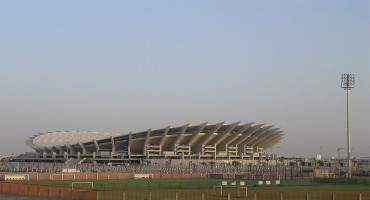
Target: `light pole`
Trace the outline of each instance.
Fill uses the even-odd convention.
[[[340,150],[345,149],[341,147],[339,147],[338,149],[337,147],[338,155],[338,160],[340,160]]]
[[[345,91],[346,89],[346,96],[347,102],[346,100],[347,119],[347,161],[347,177],[350,178],[351,178],[351,153],[350,136],[350,132],[349,113],[349,90],[355,86],[355,78],[354,74],[342,74],[341,77],[341,89],[342,87]]]
[[[278,159],[279,157],[279,149],[282,147],[276,147],[278,151],[277,156]]]

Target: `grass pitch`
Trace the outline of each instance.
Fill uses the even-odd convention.
[[[71,186],[72,182],[93,182],[94,188],[99,189],[180,189],[203,188],[212,188],[217,185],[221,185],[221,181],[227,181],[231,182],[236,180],[224,179],[196,178],[189,179],[131,179],[109,180],[34,180],[26,181],[27,183],[49,185],[56,185]],[[282,181],[282,185],[272,185],[268,186],[264,185],[258,186],[257,181],[255,180],[245,180],[246,184],[248,188],[257,190],[276,189],[283,190],[287,189],[292,190],[292,189],[301,190],[348,190],[357,190],[370,189],[370,185],[362,184],[331,183],[312,183],[312,181],[286,180]]]
[[[239,192],[237,187],[224,187],[221,195],[221,189],[212,187],[216,185],[221,185],[221,181],[239,181],[228,179],[209,179],[205,178],[201,179],[195,178],[193,179],[147,179],[135,180],[131,179],[113,180],[50,180],[28,181],[21,181],[26,183],[30,183],[35,187],[34,191],[42,191],[36,187],[43,185],[47,188],[56,185],[71,186],[71,182],[93,182],[95,190],[90,192],[96,191],[92,195],[95,197],[99,196],[98,200],[122,200],[124,195],[126,199],[140,200],[142,199],[161,200],[172,199],[186,200],[190,199],[195,200],[223,200],[228,199],[229,194],[232,200],[238,200],[242,199],[249,200],[306,200],[308,195],[310,200],[332,200],[334,195],[336,200],[347,200],[370,199],[370,185],[366,184],[326,183],[315,183],[310,179],[286,180],[281,180],[282,185],[256,186],[257,180],[244,180],[249,188],[247,190],[248,196],[246,196],[246,191],[242,189]],[[45,191],[54,191],[55,198],[62,194],[59,189],[49,189]],[[80,184],[78,191],[85,191]],[[29,185],[24,188],[30,188]],[[32,184],[40,184],[39,186]]]

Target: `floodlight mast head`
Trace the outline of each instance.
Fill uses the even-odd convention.
[[[355,84],[355,78],[354,74],[342,74],[341,77],[341,88],[344,88],[344,90],[351,90],[349,89],[354,88]]]

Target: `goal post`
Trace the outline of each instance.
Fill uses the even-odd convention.
[[[75,174],[51,174],[50,176],[50,180],[74,180],[76,179]]]
[[[75,187],[82,188],[94,188],[94,186],[93,182],[72,182],[71,184],[71,188],[73,191]]]
[[[335,173],[322,173],[322,176],[326,178],[336,178],[335,175]]]

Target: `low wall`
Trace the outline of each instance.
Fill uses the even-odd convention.
[[[0,193],[16,194],[22,196],[39,197],[63,199],[83,199],[96,200],[96,190],[88,188],[83,188],[83,190],[72,190],[71,187],[67,187],[58,185],[47,185],[31,184],[16,182],[0,182]]]
[[[123,172],[89,172],[67,173],[38,173],[34,172],[24,173],[18,173],[0,172],[0,175],[7,174],[7,175],[12,174],[16,175],[19,174],[25,174],[29,175],[29,180],[85,180],[91,180],[112,179],[130,179],[133,173]],[[210,173],[153,173],[153,178],[157,179],[158,178],[168,179],[179,178],[208,178]]]

